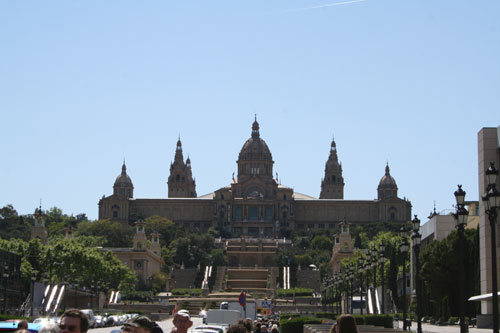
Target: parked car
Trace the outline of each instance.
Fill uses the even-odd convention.
[[[219,333],[224,333],[227,329],[227,327],[219,325],[199,325],[194,328],[194,330],[205,330],[209,329],[210,330],[214,330],[218,332]]]
[[[2,333],[6,333],[15,332],[17,329],[18,323],[17,319],[12,321],[1,321],[0,324],[0,332]],[[28,323],[28,330],[32,333],[37,333],[41,326],[40,324],[30,323]]]
[[[120,323],[120,319],[118,315],[112,315],[108,316],[108,326],[117,326],[121,325]]]
[[[38,324],[41,326],[44,326],[49,323],[53,323],[57,325],[59,324],[59,317],[40,317],[33,320],[33,323]]]
[[[82,309],[81,311],[87,315],[89,323],[89,327],[91,328],[95,328],[96,326],[96,321],[94,313],[92,309]]]
[[[97,328],[100,328],[105,327],[105,318],[103,316],[99,315],[95,315],[95,324]]]

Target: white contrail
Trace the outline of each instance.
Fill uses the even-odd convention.
[[[321,5],[309,7],[286,10],[282,12],[295,12],[309,10],[324,8],[329,7],[354,3],[363,2],[367,0],[349,0],[351,1],[347,1],[332,3]]]

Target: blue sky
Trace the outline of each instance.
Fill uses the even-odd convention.
[[[190,155],[199,196],[229,184],[240,149],[249,136],[255,112],[261,125],[261,135],[270,147],[281,182],[301,193],[318,196],[331,139],[334,134],[344,171],[346,199],[374,199],[387,161],[397,182],[400,196],[410,198],[414,211],[424,221],[436,202],[436,210],[452,209],[456,184],[463,184],[468,200],[478,199],[477,134],[482,127],[500,126],[500,3],[496,1],[426,1],[376,0],[356,1],[282,0],[264,1],[1,1],[0,8],[0,106],[1,118],[0,146],[3,156],[0,166],[0,205],[12,204],[21,214],[32,213],[41,198],[45,209],[56,205],[69,214],[85,213],[91,218],[97,218],[97,203],[102,194],[109,195],[124,158],[135,187],[135,198],[167,198],[166,182],[179,133],[182,139],[185,156]]]

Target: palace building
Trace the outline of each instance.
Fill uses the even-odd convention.
[[[167,218],[189,229],[206,230],[211,227],[219,229],[223,237],[266,238],[274,238],[286,236],[290,230],[325,229],[334,229],[343,219],[353,225],[360,225],[385,221],[404,222],[411,220],[411,203],[406,199],[399,198],[397,183],[390,174],[389,164],[385,168],[385,173],[381,179],[377,188],[378,196],[376,200],[344,200],[344,179],[342,173],[342,166],[338,158],[336,143],[333,139],[321,184],[319,198],[295,192],[293,188],[281,185],[273,175],[273,159],[269,147],[261,137],[259,124],[256,119],[252,126],[250,138],[244,143],[237,160],[237,174],[227,186],[217,189],[212,193],[198,197],[196,191],[196,183],[192,174],[190,158],[184,161],[181,139],[177,143],[174,160],[170,167],[170,174],[168,178],[168,198],[146,199],[134,198],[133,194],[134,186],[123,162],[121,174],[117,177],[113,187],[113,195],[103,196],[99,202],[99,219],[109,219],[125,224],[156,215]]]

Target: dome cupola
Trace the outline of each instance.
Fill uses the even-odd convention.
[[[120,175],[116,178],[113,188],[114,190],[114,194],[117,195],[128,198],[132,198],[133,196],[133,191],[134,187],[130,177],[128,175],[126,171],[126,165],[124,160],[122,167],[122,171]]]
[[[377,189],[378,193],[378,198],[379,200],[391,197],[397,197],[397,193],[398,189],[395,179],[390,175],[390,169],[388,163],[387,164],[385,170],[385,174],[381,179],[380,181]]]
[[[272,155],[265,141],[260,136],[259,130],[260,128],[259,123],[255,117],[252,127],[251,137],[245,142],[239,154],[238,161],[238,181],[241,182],[250,177],[256,177],[272,179],[272,168],[273,164]]]

